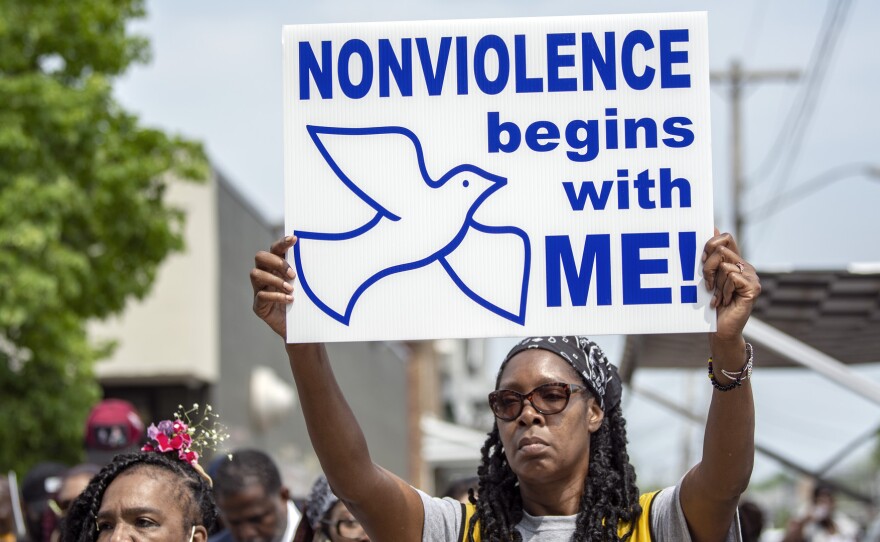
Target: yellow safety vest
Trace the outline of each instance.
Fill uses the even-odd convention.
[[[642,512],[634,525],[627,523],[620,524],[618,527],[618,536],[622,537],[625,534],[632,531],[629,542],[651,542],[650,508],[653,500],[659,491],[642,494],[639,499],[639,503],[642,508]],[[471,518],[476,513],[476,506],[471,503],[465,503],[465,515],[462,529],[459,538],[459,542],[466,542]],[[479,526],[479,521],[477,521],[474,536],[474,542],[481,542]]]

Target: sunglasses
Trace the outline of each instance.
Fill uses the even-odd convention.
[[[525,400],[529,401],[533,409],[544,415],[551,415],[561,412],[567,407],[571,394],[586,390],[585,386],[566,383],[550,383],[537,387],[525,395],[513,390],[503,389],[493,391],[488,397],[490,406],[495,417],[504,421],[511,421],[519,417],[524,407]]]

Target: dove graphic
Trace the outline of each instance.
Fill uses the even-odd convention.
[[[530,242],[524,231],[513,226],[488,226],[477,222],[473,215],[489,196],[507,184],[506,179],[470,164],[460,164],[435,180],[428,173],[421,143],[411,130],[398,126],[355,128],[308,125],[307,130],[315,146],[330,168],[346,187],[371,209],[366,216],[372,217],[359,227],[340,232],[293,231],[299,241],[293,246],[293,259],[302,290],[319,309],[344,325],[348,325],[357,301],[370,286],[387,276],[423,267],[438,262],[464,295],[493,313],[524,326],[530,264]],[[465,277],[475,276],[472,270],[456,271],[451,255],[465,244],[472,243],[474,248],[487,246],[487,240],[505,241],[498,246],[517,252],[503,261],[521,262],[522,269],[504,269],[504,273],[517,272],[518,289],[504,304],[476,292],[480,288],[469,286]],[[310,270],[308,262],[321,262],[323,269],[337,269],[332,280]],[[481,260],[478,265],[492,265]]]

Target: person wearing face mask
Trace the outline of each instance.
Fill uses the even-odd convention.
[[[61,542],[107,542],[121,540],[176,542],[205,542],[215,529],[218,512],[213,498],[212,483],[198,463],[198,454],[190,449],[190,435],[185,424],[178,420],[163,422],[150,428],[151,441],[141,451],[117,455],[109,464],[102,468],[70,506],[63,526]]]
[[[801,517],[790,522],[787,529],[783,542],[855,542],[858,538],[860,529],[857,523],[836,509],[836,502],[833,489],[827,485],[819,483],[814,489],[812,497],[812,503],[806,514]]]
[[[706,288],[712,293],[711,307],[716,309],[717,331],[708,334],[708,352],[693,352],[695,363],[707,353],[709,384],[714,388],[708,413],[701,461],[686,473],[676,486],[641,495],[628,454],[619,375],[597,344],[584,337],[530,337],[513,348],[501,365],[489,403],[496,421],[482,449],[476,504],[430,497],[372,462],[363,433],[334,376],[326,348],[321,344],[285,344],[312,445],[334,490],[373,540],[439,542],[599,542],[702,542],[739,541],[741,536],[736,514],[739,498],[748,485],[754,460],[754,406],[751,389],[753,350],[742,334],[762,287],[755,269],[741,258],[737,244],[729,234],[717,234],[707,241],[701,258]],[[291,235],[276,242],[268,252],[258,252],[250,276],[254,297],[253,311],[281,336],[286,339],[286,313],[293,300],[294,271],[284,258],[297,240]]]
[[[306,502],[305,515],[297,529],[293,542],[369,542],[369,538],[359,522],[336,496],[330,487],[326,477],[322,475],[314,483]]]

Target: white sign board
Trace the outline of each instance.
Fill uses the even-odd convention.
[[[287,258],[296,268],[295,301],[288,313],[288,338],[291,342],[382,340],[563,334],[614,334],[711,331],[715,322],[702,281],[700,255],[713,227],[707,18],[705,13],[662,14],[288,26],[283,28],[286,231],[300,239]]]

